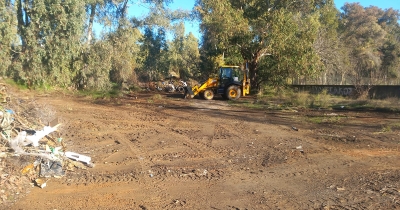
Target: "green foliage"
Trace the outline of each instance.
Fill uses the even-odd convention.
[[[216,1],[212,0],[198,0],[196,8],[200,19],[202,20],[201,27],[203,34],[203,48],[202,52],[205,58],[216,58],[222,54],[225,61],[231,64],[241,64],[248,62],[252,87],[257,89],[261,83],[270,82],[275,85],[283,85],[288,77],[302,75],[313,76],[320,72],[321,68],[321,64],[319,56],[313,49],[313,45],[320,27],[320,18],[323,13],[318,12],[318,8],[323,8],[323,3],[308,1],[303,2],[279,1],[269,1],[253,0],[244,2],[231,0]]]
[[[218,66],[226,64],[243,66],[248,65],[251,80],[252,92],[260,90],[267,84],[275,88],[284,87],[288,81],[295,82],[313,81],[322,84],[392,84],[390,80],[398,80],[400,73],[400,38],[399,12],[390,8],[385,10],[374,7],[362,7],[359,3],[345,4],[341,13],[335,8],[333,0],[306,0],[302,1],[284,0],[197,0],[193,13],[201,22],[202,39],[200,44],[193,34],[185,34],[183,21],[192,18],[189,11],[179,10],[171,10],[168,6],[171,0],[148,0],[144,1],[126,0],[34,0],[25,0],[13,1],[0,1],[0,76],[12,78],[17,83],[26,87],[46,90],[57,87],[96,90],[107,92],[126,84],[136,86],[141,82],[163,79],[173,74],[185,80],[191,79],[204,80],[210,75],[215,74]],[[325,95],[310,97],[299,97],[295,93],[276,91],[284,106],[298,105],[303,106],[329,107]],[[151,8],[150,14],[128,20],[128,8],[131,3],[139,4]],[[97,22],[105,27],[100,36],[93,36],[93,26]],[[173,34],[173,40],[167,40],[167,33]],[[291,100],[283,101],[287,96],[291,96]]]
[[[152,96],[151,99],[151,100],[156,101],[158,101],[162,99],[162,96],[160,94],[156,94]]]
[[[88,89],[79,91],[77,94],[83,96],[89,97],[93,99],[108,99],[121,97],[122,93],[119,88],[118,85],[114,84],[113,84],[111,88],[105,91],[100,90],[96,89]]]
[[[182,79],[186,80],[194,76],[199,73],[198,65],[200,61],[200,56],[198,46],[198,41],[191,32],[185,36],[184,33],[185,28],[182,22],[178,23],[175,27],[174,39],[170,42],[168,42],[168,50],[164,57],[165,61],[164,65],[168,65],[168,73],[175,73]]]
[[[151,69],[152,62],[150,57],[144,67],[136,61],[145,60],[140,58],[140,40],[142,36],[134,21],[130,24],[127,17],[128,0],[111,1],[107,0],[87,0],[83,1],[73,0],[40,0],[36,1],[26,0],[19,1],[1,1],[0,6],[0,55],[1,59],[0,66],[0,75],[5,76],[10,76],[19,84],[29,87],[48,89],[53,86],[92,90],[109,91],[113,89],[114,84],[120,88],[123,83],[139,83],[134,69]],[[154,9],[140,27],[148,23],[153,28],[170,28],[170,22],[188,17],[188,11],[174,11],[167,8],[171,0],[150,0],[145,2],[137,2],[141,4],[151,5]],[[154,43],[162,45],[159,49],[163,49],[162,55],[156,55],[158,68],[164,75],[168,74],[169,68],[166,64],[170,62],[169,57],[163,56],[168,48],[165,37],[166,31],[159,30]],[[100,40],[93,39],[93,25],[95,21],[106,26],[107,31]],[[190,76],[190,72],[197,63],[196,59],[192,59],[190,65],[184,65],[185,69],[179,70]],[[186,53],[192,55],[199,55],[193,49],[194,44],[184,45],[190,48]],[[192,36],[186,41],[195,43]],[[157,18],[165,22],[153,21]]]
[[[112,69],[110,72],[110,80],[120,86],[124,81],[137,82],[136,76],[134,73],[134,69],[138,67],[138,65],[136,62],[136,58],[138,57],[140,48],[137,42],[141,37],[139,30],[135,29],[119,29],[116,34],[110,35],[110,40],[113,44]]]
[[[0,4],[0,74],[3,75],[7,74],[9,68],[12,62],[12,44],[16,43],[17,37],[17,32],[15,28],[16,22],[16,14],[14,9],[10,1],[1,1]]]
[[[387,126],[382,125],[381,133],[382,132],[392,132],[392,129],[390,125],[385,125]]]
[[[372,6],[364,8],[359,3],[347,4],[342,7],[343,11],[340,18],[340,28],[341,40],[344,44],[346,55],[350,58],[348,64],[345,68],[347,69],[347,75],[352,84],[359,85],[367,84],[374,85],[387,83],[388,79],[394,78],[398,78],[400,64],[399,60],[400,50],[398,39],[400,33],[400,27],[398,22],[399,12],[392,9],[384,10]]]
[[[140,53],[137,62],[141,64],[141,68],[137,70],[142,80],[149,82],[149,81],[153,81],[158,80],[168,75],[168,71],[165,66],[162,62],[164,56],[167,51],[167,46],[165,34],[165,30],[162,28],[154,29],[150,27],[145,27],[145,33],[141,40]]]
[[[323,90],[323,91],[315,96],[313,101],[312,102],[311,106],[314,107],[324,108],[328,108],[329,104],[329,100],[331,97],[328,93],[326,89]]]
[[[111,85],[109,77],[109,72],[112,67],[112,47],[110,43],[101,41],[92,45],[88,52],[82,55],[82,68],[75,78],[75,83],[78,89],[89,89],[94,90],[96,89],[101,91],[110,89]]]
[[[306,121],[311,123],[320,124],[324,123],[333,124],[337,124],[341,122],[342,122],[348,118],[343,116],[337,115],[333,115],[331,116],[325,115],[323,116],[310,116],[306,117]]]
[[[39,86],[47,84],[64,87],[69,86],[77,70],[74,65],[75,60],[79,57],[81,48],[80,41],[83,28],[84,8],[84,2],[77,0],[71,0],[67,1],[57,0],[42,0],[29,2],[27,1],[17,1],[18,32],[23,44],[17,48],[18,52],[17,63],[13,68],[12,77],[25,83],[29,86]]]

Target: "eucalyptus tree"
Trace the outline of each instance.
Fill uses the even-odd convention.
[[[278,0],[197,0],[196,7],[198,15],[202,22],[201,29],[203,34],[202,51],[208,53],[205,57],[210,57],[217,61],[222,54],[225,61],[231,59],[234,63],[230,64],[248,63],[252,87],[257,89],[262,82],[271,82],[277,85],[285,83],[287,78],[304,75],[316,75],[322,68],[322,64],[318,55],[313,48],[314,44],[321,26],[320,19],[323,14],[318,11],[326,5],[332,5],[332,0],[326,0],[312,1]],[[241,63],[237,58],[241,55]],[[262,61],[262,68],[259,68]]]
[[[174,32],[177,28],[175,23],[189,18],[189,11],[179,10],[171,10],[168,6],[169,1],[158,1],[151,5],[149,14],[144,17],[135,17],[131,19],[132,26],[136,28],[140,28],[144,30],[144,35],[140,42],[141,42],[141,50],[140,55],[138,58],[138,63],[141,66],[137,70],[143,79],[150,80],[150,81],[166,77],[173,71],[178,69],[173,68],[177,63],[171,59],[175,58],[171,55],[175,53],[175,57],[181,52],[175,51],[175,46],[171,46],[167,42],[167,35]]]
[[[67,1],[61,0],[16,0],[18,27],[18,34],[21,40],[20,51],[18,58],[19,64],[14,66],[14,73],[15,77],[23,82],[33,85],[42,85],[46,84],[64,86],[69,86],[72,79],[75,75],[78,67],[74,64],[80,53],[83,28],[84,12],[84,2],[77,0],[71,0]]]
[[[94,22],[97,22],[104,27],[113,29],[110,31],[112,31],[120,27],[127,26],[128,18],[128,13],[129,7],[135,6],[150,7],[155,7],[161,5],[167,5],[174,0],[85,0],[86,4],[85,7],[87,15],[87,32],[86,37],[87,43],[91,43],[93,35],[93,28]]]
[[[341,29],[341,40],[345,43],[350,59],[348,67],[349,76],[354,84],[358,85],[367,84],[373,85],[383,83],[385,79],[398,77],[399,59],[399,24],[398,22],[399,12],[392,9],[384,10],[372,6],[363,8],[359,3],[347,4],[342,7],[343,12],[340,17]]]
[[[167,68],[162,64],[162,60],[163,56],[167,50],[167,46],[165,32],[164,28],[159,28],[155,33],[152,27],[147,27],[143,36],[141,40],[140,51],[137,62],[141,64],[141,68],[137,69],[142,78],[149,81],[152,81],[160,79],[168,74]]]
[[[400,26],[399,22],[400,18],[400,11],[390,8],[386,10],[385,9],[378,21],[379,24],[387,33],[385,41],[379,50],[382,54],[381,55],[382,62],[381,69],[383,77],[383,83],[391,85],[396,84],[400,84],[399,77],[400,79]],[[392,80],[397,80],[396,82]]]
[[[319,9],[320,16],[319,20],[320,22],[320,26],[317,33],[317,37],[313,44],[313,48],[318,55],[323,65],[323,71],[322,71],[318,81],[317,80],[318,84],[338,84],[342,82],[345,74],[344,67],[346,57],[344,57],[345,53],[342,52],[338,33],[339,21],[338,17],[340,13],[337,9],[332,1],[326,1],[324,5]]]
[[[17,23],[16,16],[16,12],[14,6],[11,2],[11,0],[0,1],[0,75],[6,75],[12,61],[13,51],[13,47],[17,42],[17,34],[16,27]]]
[[[198,47],[198,39],[191,33],[185,36],[185,28],[183,22],[174,25],[174,35],[173,40],[168,42],[168,51],[166,54],[166,60],[169,67],[169,71],[176,73],[183,79],[187,79],[191,77],[196,77],[199,70],[199,58],[200,56]]]

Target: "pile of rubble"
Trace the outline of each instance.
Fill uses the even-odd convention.
[[[69,151],[63,139],[58,131],[62,125],[57,117],[42,125],[43,119],[33,119],[34,114],[29,115],[28,112],[37,111],[38,107],[23,107],[24,100],[20,99],[12,99],[7,92],[7,89],[5,85],[0,84],[0,92],[4,99],[0,107],[0,205],[7,206],[11,204],[24,195],[30,192],[30,188],[35,187],[45,188],[47,184],[47,181],[53,178],[59,178],[64,177],[67,171],[73,171],[77,168],[82,169],[86,169],[86,167],[94,167],[90,157]]]

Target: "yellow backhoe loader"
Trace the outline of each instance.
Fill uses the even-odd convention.
[[[250,82],[248,78],[248,70],[243,70],[238,66],[221,66],[219,69],[219,76],[216,78],[210,78],[201,85],[196,85],[192,87],[189,86],[185,87],[185,91],[184,98],[193,98],[197,95],[201,96],[205,99],[209,100],[213,99],[216,94],[220,94],[226,99],[232,100],[236,100],[242,96],[249,94],[250,88]]]

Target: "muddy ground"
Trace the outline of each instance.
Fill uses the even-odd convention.
[[[68,149],[91,157],[96,167],[69,171],[61,178],[48,180],[46,188],[32,187],[28,193],[7,209],[204,209],[400,209],[400,113],[393,113],[337,110],[277,110],[255,109],[237,106],[253,98],[242,98],[236,104],[218,99],[210,101],[200,99],[182,100],[179,95],[165,94],[155,98],[151,92],[112,100],[101,99],[97,100],[60,94],[35,94],[27,91],[19,102],[23,104],[33,100],[48,107],[61,123],[58,135],[62,137]]]

